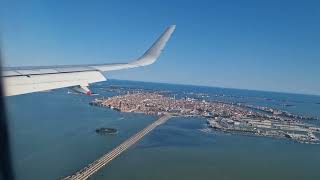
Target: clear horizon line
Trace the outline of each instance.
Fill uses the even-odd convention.
[[[231,87],[227,87],[213,86],[205,85],[189,84],[181,83],[163,82],[164,81],[158,82],[147,81],[139,80],[133,80],[123,79],[111,78],[108,80],[115,80],[130,81],[139,82],[152,83],[167,84],[176,85],[193,86],[206,87],[213,88],[230,89],[242,90],[253,91],[257,91],[273,93],[291,94],[295,95],[299,95],[316,96],[320,97],[320,94],[304,93],[292,92],[282,91],[272,90],[268,90],[250,89],[243,88]]]

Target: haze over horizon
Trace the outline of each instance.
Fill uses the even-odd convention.
[[[5,66],[28,66],[107,63],[128,62],[141,55],[170,24],[177,24],[177,29],[157,63],[148,67],[106,73],[108,78],[142,81],[200,85],[204,86],[233,88],[320,95],[320,42],[320,25],[318,21],[320,17],[320,2],[316,1],[252,1],[194,1],[174,2],[142,0],[138,3],[129,1],[89,1],[51,1],[33,2],[27,1],[3,2],[1,7],[2,47]]]

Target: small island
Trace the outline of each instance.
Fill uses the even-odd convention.
[[[117,133],[118,132],[117,129],[113,128],[99,128],[95,130],[96,133],[102,135],[112,135]]]

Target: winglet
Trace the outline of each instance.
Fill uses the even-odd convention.
[[[158,59],[167,42],[170,38],[175,29],[176,25],[171,25],[158,39],[140,58],[136,61],[129,64],[135,64],[139,66],[144,66],[152,64]]]
[[[146,66],[154,63],[159,57],[167,42],[170,38],[175,29],[176,25],[171,25],[170,27],[166,29],[166,30],[142,56],[136,60],[130,63],[122,64],[104,65],[100,65],[90,66],[100,71],[110,71],[124,69],[133,68],[142,66]]]

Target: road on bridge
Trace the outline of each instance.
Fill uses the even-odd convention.
[[[123,152],[143,138],[146,135],[153,130],[158,126],[164,123],[172,117],[171,115],[167,114],[166,114],[139,132],[128,139],[108,153],[103,156],[95,161],[84,168],[77,172],[73,175],[63,178],[63,180],[82,180],[87,179],[118,156]]]

